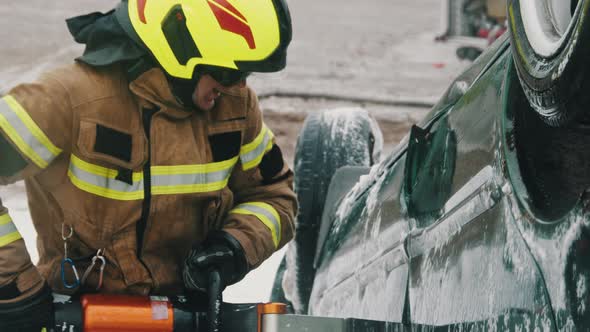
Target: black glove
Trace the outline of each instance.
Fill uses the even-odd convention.
[[[0,331],[5,332],[40,332],[43,328],[52,329],[51,322],[53,322],[53,298],[51,289],[46,284],[42,289],[31,297],[22,300],[18,302],[0,304]]]
[[[227,232],[217,231],[210,234],[204,243],[191,250],[185,260],[183,268],[183,278],[185,286],[188,290],[192,290],[207,291],[208,283],[208,275],[211,270],[215,269],[219,271],[224,288],[241,280],[249,270],[248,264],[243,249],[238,241]]]

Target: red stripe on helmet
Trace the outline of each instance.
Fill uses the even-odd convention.
[[[145,24],[147,24],[146,18],[145,15],[145,9],[147,1],[148,0],[137,0],[138,8],[138,14],[141,22]]]
[[[225,0],[212,0],[215,2],[226,9],[231,12],[235,15],[239,17],[243,20],[247,22],[247,19],[234,7],[228,2]]]
[[[215,5],[213,5],[210,0],[208,3],[222,29],[239,35],[245,39],[248,44],[250,49],[255,49],[256,45],[251,28],[245,23],[241,21],[227,12]],[[232,10],[223,6],[227,9],[233,12]],[[238,16],[243,17],[242,14]],[[219,1],[225,1],[223,0],[216,0]],[[231,7],[235,10],[235,8]]]

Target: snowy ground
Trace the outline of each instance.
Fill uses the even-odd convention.
[[[409,125],[420,119],[428,109],[423,108],[392,106],[399,102],[433,103],[444,90],[451,79],[459,73],[466,64],[455,59],[453,46],[433,42],[440,26],[440,0],[403,1],[391,0],[337,1],[289,0],[294,26],[294,39],[289,51],[288,67],[284,72],[274,74],[255,75],[248,81],[260,95],[267,123],[273,130],[288,159],[291,163],[297,134],[306,113],[342,106],[361,106],[367,108],[378,120],[385,135],[386,152],[404,135]],[[81,47],[73,44],[63,21],[67,17],[98,10],[103,12],[118,2],[111,0],[50,1],[34,0],[21,1],[5,0],[0,5],[0,39],[3,45],[0,51],[0,94],[19,82],[32,80],[42,71],[69,62],[81,52]],[[280,251],[240,283],[225,290],[225,299],[234,302],[264,301],[268,298],[275,271],[282,254]],[[36,259],[35,232],[30,223],[23,183],[0,188],[0,195],[10,211],[26,241],[32,256]]]

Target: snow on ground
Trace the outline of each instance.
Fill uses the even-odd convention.
[[[409,124],[416,122],[428,111],[424,108],[396,107],[369,101],[415,100],[433,103],[451,81],[467,64],[456,60],[453,46],[433,42],[440,20],[440,0],[407,1],[391,0],[339,1],[289,0],[294,27],[293,41],[290,47],[287,69],[280,73],[254,75],[248,82],[260,95],[272,96],[261,100],[267,122],[274,131],[291,165],[296,135],[306,112],[339,106],[363,106],[376,117],[384,133],[387,152],[404,134]],[[106,11],[119,1],[112,0],[50,1],[36,0],[4,0],[0,5],[0,39],[3,45],[0,51],[0,94],[15,84],[32,80],[42,71],[70,62],[83,49],[72,41],[63,22],[65,18],[94,11]],[[234,302],[264,301],[268,299],[276,270],[283,253],[279,252],[241,282],[227,289],[224,295],[226,300]],[[37,260],[35,240],[36,234],[30,222],[23,183],[0,188],[0,195],[24,237],[32,257]],[[356,103],[313,98],[288,98],[272,97],[277,92],[338,96],[368,101]]]

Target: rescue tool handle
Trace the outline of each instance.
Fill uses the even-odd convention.
[[[208,298],[209,302],[208,315],[208,327],[210,332],[219,332],[221,323],[220,318],[220,314],[222,299],[222,295],[223,287],[220,272],[216,269],[212,268],[209,272],[208,277]]]

